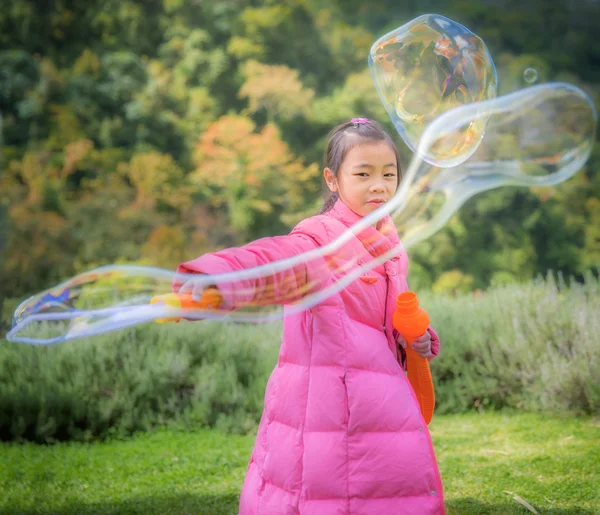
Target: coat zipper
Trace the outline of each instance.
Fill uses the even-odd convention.
[[[386,292],[385,297],[384,316],[383,331],[385,335],[386,333],[387,313],[388,294],[389,292],[389,278],[386,271]]]
[[[387,308],[389,289],[389,277],[386,271],[386,292],[385,299],[384,314],[384,318],[383,331],[387,339],[386,327],[387,323]],[[399,351],[398,347],[397,342],[394,342],[395,356],[397,361],[400,363],[399,355]]]

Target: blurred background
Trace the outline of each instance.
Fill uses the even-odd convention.
[[[318,211],[323,199],[322,160],[327,134],[336,124],[358,116],[380,120],[396,138],[405,168],[412,156],[394,129],[378,97],[366,61],[374,40],[424,13],[439,13],[466,26],[485,41],[497,66],[500,95],[549,81],[565,81],[583,88],[598,105],[600,89],[599,1],[467,0],[105,0],[14,0],[0,8],[0,336],[5,334],[17,303],[74,275],[104,264],[133,263],[169,268],[198,255],[268,235],[285,234],[301,219]],[[471,198],[438,234],[410,249],[409,280],[443,340],[443,353],[432,363],[438,414],[505,409],[592,415],[600,413],[600,280],[600,148],[597,144],[587,165],[569,181],[550,188],[502,188]],[[189,428],[210,427],[252,434],[261,415],[265,384],[279,352],[281,321],[265,326],[207,323],[144,326],[50,347],[35,347],[0,341],[0,441],[26,439],[41,442],[125,435],[175,422]],[[18,490],[11,499],[29,499]],[[584,473],[575,471],[577,489]]]
[[[600,47],[597,36],[600,2],[593,0],[490,0],[474,2],[462,0],[280,0],[164,0],[50,1],[14,0],[0,11],[0,325],[5,332],[18,301],[83,271],[108,263],[137,263],[170,268],[201,253],[243,243],[262,236],[287,233],[298,220],[317,211],[322,201],[322,157],[327,132],[335,125],[357,115],[382,120],[401,146],[404,167],[412,158],[392,126],[377,95],[367,65],[368,50],[375,39],[419,15],[433,11],[465,25],[485,41],[497,66],[500,94],[548,81],[567,81],[584,89],[597,103],[600,96]],[[544,189],[504,188],[472,198],[439,234],[411,249],[411,286],[415,289],[454,294],[483,290],[494,284],[522,283],[549,272],[580,279],[600,265],[600,151],[597,146],[585,169],[563,185]]]

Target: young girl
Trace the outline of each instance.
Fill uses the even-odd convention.
[[[278,363],[269,380],[266,391],[264,409],[240,499],[239,515],[423,515],[444,513],[442,485],[428,428],[424,421],[415,396],[402,368],[404,343],[391,325],[396,295],[408,289],[406,280],[408,261],[405,251],[399,252],[393,258],[364,274],[338,293],[306,311],[286,316]],[[326,245],[393,196],[400,180],[398,152],[390,136],[376,122],[358,118],[336,127],[329,136],[324,177],[331,193],[320,214],[301,221],[289,235],[261,239],[242,247],[223,250],[180,265],[177,272],[215,274],[250,268],[288,258]],[[341,253],[334,256],[261,279],[240,281],[233,289],[223,286],[223,309],[234,309],[269,298],[282,304],[297,300],[308,288],[329,286],[346,272],[338,261],[352,257],[360,266],[400,245],[397,234],[389,215],[373,227],[369,227],[346,243]],[[422,356],[433,357],[439,352],[437,333],[430,329],[412,345]],[[179,290],[202,293],[192,279]]]

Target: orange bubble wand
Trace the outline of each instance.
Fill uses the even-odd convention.
[[[208,288],[202,293],[202,297],[198,300],[194,300],[191,293],[182,294],[172,293],[156,296],[151,299],[151,304],[161,304],[177,309],[198,309],[202,310],[213,309],[217,309],[221,303],[222,297],[218,289],[214,288]],[[158,323],[177,322],[181,321],[181,317],[173,318],[161,318],[154,320]]]
[[[397,296],[396,303],[397,308],[393,315],[393,327],[403,336],[407,343],[406,349],[407,367],[408,378],[417,398],[423,417],[428,425],[432,419],[435,403],[435,393],[428,359],[421,356],[412,348],[412,342],[418,337],[425,333],[431,322],[426,311],[419,307],[419,303],[416,294],[412,292],[405,292]]]

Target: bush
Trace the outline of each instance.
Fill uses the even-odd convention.
[[[66,439],[83,440],[130,434],[157,426],[173,423],[187,427],[215,427],[234,432],[252,432],[261,413],[266,381],[276,360],[281,324],[262,326],[230,326],[213,322],[162,325],[150,325],[79,341],[73,341],[49,347],[37,347],[1,342],[0,351],[0,440],[27,439],[41,442]]]
[[[550,276],[545,280],[539,280],[526,285],[508,285],[494,287],[484,293],[480,292],[451,299],[446,297],[422,296],[422,306],[430,312],[433,325],[439,333],[442,344],[441,354],[431,365],[436,387],[437,412],[454,413],[477,408],[511,408],[579,414],[597,413],[600,408],[600,282],[590,275],[584,284],[573,283],[570,287]]]
[[[44,442],[69,439],[84,440],[129,434],[172,423],[186,428],[214,427],[233,432],[253,432],[261,414],[266,381],[276,361],[281,335],[281,323],[266,325],[227,325],[213,322],[152,325],[49,347],[34,347],[3,342],[0,346],[0,440],[24,439]],[[591,414],[600,412],[600,282],[591,277],[583,284],[566,285],[550,278],[525,285],[498,286],[482,293],[453,297],[419,293],[422,306],[427,309],[442,341],[441,355],[432,362],[438,413],[507,408],[560,413]]]

